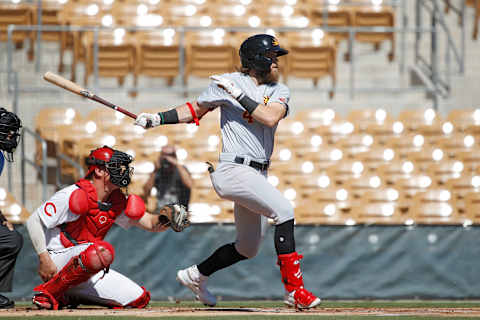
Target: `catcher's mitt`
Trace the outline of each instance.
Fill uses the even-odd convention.
[[[159,212],[160,218],[160,223],[166,226],[170,226],[175,232],[180,232],[190,225],[189,213],[184,205],[178,204],[167,204],[161,208]]]

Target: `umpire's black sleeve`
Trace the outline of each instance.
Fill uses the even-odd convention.
[[[19,253],[23,245],[23,238],[21,234],[15,230],[11,232],[6,226],[0,225],[0,292],[8,292],[12,290],[13,273],[16,260]]]

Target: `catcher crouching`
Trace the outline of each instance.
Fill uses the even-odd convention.
[[[120,189],[129,185],[133,169],[129,166],[133,159],[126,153],[105,146],[91,151],[87,159],[88,171],[84,179],[57,192],[31,215],[26,224],[31,240],[39,258],[38,273],[44,282],[34,288],[35,294],[32,300],[39,308],[56,310],[63,307],[71,307],[82,303],[117,308],[144,308],[150,301],[150,292],[127,277],[110,268],[115,256],[114,246],[103,240],[111,226],[115,223],[125,229],[134,226],[153,232],[162,232],[170,227],[177,232],[182,230],[189,224],[188,213],[183,206],[175,204],[164,206],[159,216],[145,212],[145,204],[138,195],[125,195]]]

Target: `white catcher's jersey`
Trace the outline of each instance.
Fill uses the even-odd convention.
[[[57,192],[48,200],[35,210],[32,214],[38,215],[43,224],[46,240],[47,250],[52,250],[52,251],[64,249],[64,247],[61,243],[60,238],[60,230],[59,226],[65,223],[77,220],[80,217],[69,210],[69,199],[72,192],[79,188],[75,185],[71,185]],[[125,229],[129,228],[129,218],[123,213],[115,219],[115,223]]]
[[[246,156],[256,159],[260,159],[269,160],[273,151],[276,126],[271,128],[254,120],[240,104],[237,100],[233,98],[230,94],[213,83],[211,83],[209,87],[201,94],[197,101],[201,104],[212,108],[221,107],[221,127],[223,146],[222,152]],[[280,83],[256,85],[252,78],[239,72],[223,74],[222,76],[234,82],[249,97],[255,101],[267,105],[273,102],[282,103],[285,107],[287,116],[289,112],[288,104],[290,97],[290,93],[288,87]]]

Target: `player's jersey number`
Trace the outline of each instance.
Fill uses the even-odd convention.
[[[247,120],[248,123],[253,123],[254,121],[253,117],[247,112],[249,111],[244,111],[242,117]]]

